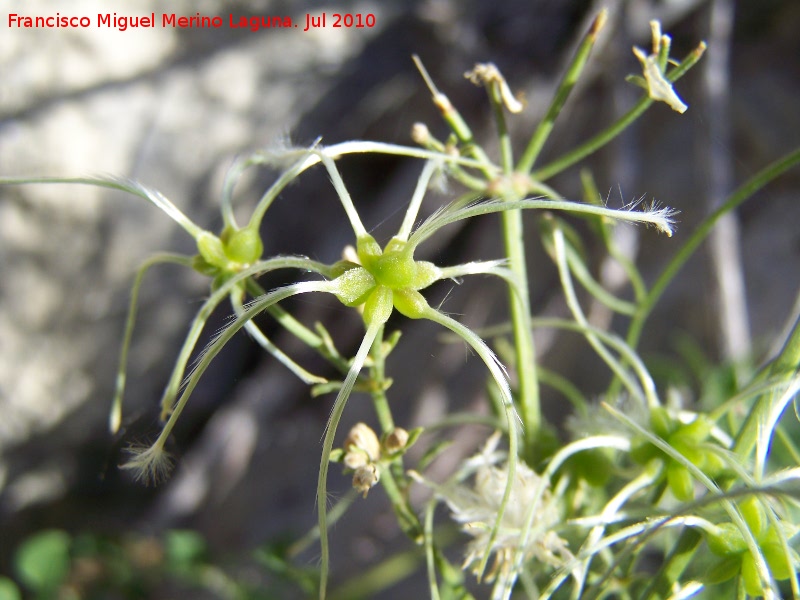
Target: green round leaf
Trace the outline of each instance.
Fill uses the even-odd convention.
[[[41,592],[56,589],[70,572],[70,551],[71,539],[68,533],[60,530],[47,530],[36,534],[25,540],[16,552],[15,559],[15,568],[21,582],[30,589]]]
[[[5,577],[0,576],[0,600],[21,600],[22,598],[21,592],[13,581]]]
[[[170,530],[165,537],[165,542],[166,558],[170,566],[174,568],[186,568],[196,564],[202,561],[205,555],[206,547],[205,541],[201,535],[196,532],[188,530]]]

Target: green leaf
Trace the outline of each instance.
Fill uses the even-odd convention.
[[[716,555],[724,557],[735,556],[740,555],[747,550],[747,545],[741,532],[735,524],[731,523],[723,523],[718,525],[715,533],[708,535],[707,540],[710,551]]]
[[[738,574],[741,568],[742,558],[739,556],[730,556],[721,559],[714,563],[706,572],[702,579],[706,584],[718,584],[729,580]]]
[[[13,581],[5,577],[0,576],[0,600],[21,600],[22,598],[21,592]]]
[[[15,568],[21,582],[30,589],[40,592],[51,591],[58,587],[70,572],[70,555],[71,537],[63,530],[45,530],[26,539],[17,551],[15,558]]]
[[[171,530],[166,534],[165,539],[166,560],[171,567],[180,570],[192,567],[203,560],[206,552],[206,543],[202,536],[196,532],[188,530]]]
[[[671,461],[667,468],[667,478],[669,487],[676,499],[686,503],[694,498],[694,485],[692,476],[684,466]]]

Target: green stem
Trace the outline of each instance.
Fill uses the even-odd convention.
[[[385,390],[385,357],[383,353],[383,339],[384,329],[382,326],[376,337],[371,350],[372,365],[371,370],[371,381],[374,386],[371,395],[373,402],[383,434],[387,434],[393,431],[395,427]]]
[[[506,256],[509,262],[508,267],[512,272],[515,280],[520,283],[516,290],[509,285],[509,296],[511,319],[516,355],[516,365],[518,381],[518,401],[524,428],[523,456],[528,463],[532,465],[536,462],[535,447],[541,425],[541,415],[535,351],[530,316],[531,312],[530,304],[521,210],[505,211],[502,217],[503,232]]]
[[[380,478],[380,482],[391,503],[399,524],[404,533],[416,544],[420,544],[423,539],[423,527],[415,513],[411,507],[405,494],[402,490],[391,468],[386,467],[381,469]]]
[[[139,292],[144,275],[153,265],[169,263],[179,264],[191,268],[191,257],[173,254],[167,254],[159,253],[147,259],[138,269],[133,284],[124,334],[121,348],[119,364],[115,384],[115,392],[109,418],[109,426],[111,433],[117,433],[121,425],[122,411],[122,405],[126,380],[128,354],[136,318]]]
[[[521,173],[529,173],[535,162],[554,125],[555,120],[562,109],[569,95],[577,82],[597,39],[597,35],[602,28],[607,18],[607,10],[603,9],[598,15],[577,50],[555,94],[546,114],[537,127],[517,166],[516,170]]]
[[[403,468],[402,455],[394,460],[383,464],[380,475],[383,488],[389,498],[402,530],[414,543],[419,543],[422,539],[422,526],[403,491],[408,487]],[[393,432],[395,426],[385,391],[385,357],[383,349],[384,339],[384,328],[382,325],[373,342],[371,350],[372,365],[370,375],[371,382],[374,387],[370,394],[384,435]]]
[[[613,139],[645,112],[654,101],[648,96],[643,96],[633,108],[616,122],[586,142],[560,158],[536,171],[532,175],[535,180],[540,181],[546,180],[576,163],[605,145]],[[676,81],[688,71],[700,58],[705,50],[706,44],[702,43],[691,53],[674,69],[666,76],[670,82]]]
[[[733,210],[767,184],[791,168],[800,163],[800,147],[769,165],[747,181],[731,194],[725,202],[701,224],[666,267],[641,304],[631,323],[627,337],[628,344],[633,348],[637,346],[645,321],[667,287],[695,251],[709,234],[718,220],[724,215]]]
[[[349,366],[341,357],[332,355],[328,350],[322,338],[296,319],[279,305],[275,304],[268,307],[266,311],[283,327],[301,341],[318,352],[325,359],[343,373],[347,373]],[[256,297],[262,296],[267,293],[261,285],[252,278],[247,278],[246,283],[247,291],[251,296]]]

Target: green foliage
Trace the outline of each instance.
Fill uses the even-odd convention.
[[[22,584],[29,589],[41,595],[52,593],[62,582],[70,571],[70,552],[71,538],[66,532],[59,530],[46,530],[28,538],[18,550],[15,556],[15,570]]]
[[[22,596],[20,590],[14,582],[8,578],[0,576],[0,600],[21,600]]]

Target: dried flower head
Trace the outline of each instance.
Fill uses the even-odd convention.
[[[401,451],[405,448],[409,438],[409,433],[404,429],[400,428],[396,428],[386,437],[385,444],[386,450],[391,454]]]
[[[653,53],[648,55],[638,47],[633,47],[633,52],[642,65],[644,77],[648,94],[653,100],[665,102],[674,110],[680,113],[685,112],[688,107],[676,94],[670,82],[665,75],[668,54],[671,41],[670,37],[661,33],[660,23],[656,21],[651,21]]]
[[[370,427],[363,423],[357,423],[349,432],[343,446],[345,453],[343,461],[346,466],[351,469],[358,469],[378,460],[381,454],[380,443],[376,434]]]
[[[378,483],[380,476],[380,472],[376,464],[369,464],[357,468],[353,476],[352,484],[355,489],[360,492],[363,492],[363,497],[366,498],[369,491],[372,487]]]
[[[525,106],[514,95],[511,91],[505,79],[497,67],[492,63],[479,63],[474,66],[472,71],[466,72],[464,76],[475,85],[483,85],[487,87],[496,86],[501,100],[508,110],[513,113],[518,113],[522,111]]]
[[[516,572],[523,563],[533,559],[550,566],[561,566],[573,558],[565,541],[556,534],[555,528],[561,521],[561,508],[559,499],[542,487],[548,484],[524,463],[516,464],[510,498],[502,515],[498,534],[492,543],[491,533],[497,520],[508,479],[507,463],[497,464],[506,457],[496,449],[501,436],[494,434],[487,442],[482,452],[466,461],[462,472],[475,474],[472,486],[461,483],[442,487],[431,484],[414,473],[413,477],[434,488],[451,510],[453,519],[462,524],[465,531],[473,537],[468,549],[463,568],[472,567],[476,575],[485,556],[493,554],[494,560],[486,578],[487,582],[498,578],[506,583],[516,579]],[[517,560],[517,552],[521,553],[522,561]],[[534,519],[529,523],[532,514]]]

